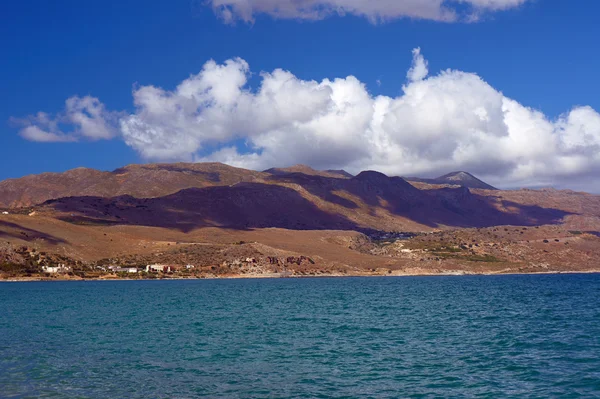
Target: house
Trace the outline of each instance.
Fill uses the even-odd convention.
[[[171,266],[156,264],[152,265],[147,265],[145,269],[146,272],[151,272],[156,273],[161,272],[165,273],[169,273],[173,272],[173,270]]]
[[[114,265],[110,265],[107,269],[115,273],[138,273],[140,269],[133,267],[123,267]]]
[[[60,264],[57,266],[42,266],[42,270],[47,273],[66,273],[72,271],[72,267],[68,267],[64,264]]]
[[[115,273],[138,273],[139,271],[139,269],[134,267],[119,267],[115,269],[113,269]]]
[[[184,267],[189,270],[191,269],[193,269],[196,267],[193,265],[189,264]]]
[[[5,211],[3,211],[2,214],[5,215],[9,215],[9,212]]]

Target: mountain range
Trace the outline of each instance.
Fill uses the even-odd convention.
[[[130,195],[137,198],[153,198],[172,194],[184,189],[223,186],[230,186],[237,183],[248,182],[276,182],[278,178],[287,177],[287,180],[303,176],[312,176],[332,179],[351,179],[355,176],[343,170],[333,170],[319,171],[304,165],[297,165],[287,168],[274,168],[259,172],[233,167],[219,163],[175,163],[173,164],[155,164],[131,165],[108,172],[85,168],[78,168],[61,173],[44,173],[16,179],[8,179],[0,182],[0,207],[25,207],[39,204],[51,199],[73,196],[88,196],[111,197]],[[466,172],[456,172],[434,179],[406,178],[407,181],[439,185],[496,190],[495,188],[485,183]]]
[[[376,171],[364,171],[355,176],[343,171],[319,171],[303,165],[257,172],[217,163],[177,163],[163,164],[131,165],[109,172],[80,168],[61,173],[47,173],[0,181],[0,206],[6,208],[31,207],[59,218],[91,223],[126,224],[169,227],[185,231],[201,227],[253,228],[274,227],[299,230],[329,229],[334,230],[409,230],[422,231],[446,227],[481,227],[499,225],[537,225],[559,223],[567,217],[600,215],[600,197],[566,191],[532,190],[500,191],[465,172],[452,173],[436,179],[407,179],[387,176]]]
[[[131,165],[109,172],[80,168],[61,173],[47,173],[0,181],[0,278],[22,277],[26,275],[42,276],[41,265],[69,264],[78,269],[79,277],[106,276],[96,269],[107,263],[138,265],[161,262],[182,266],[188,264],[204,265],[195,276],[246,275],[257,276],[280,271],[283,264],[293,275],[347,273],[355,275],[399,273],[430,274],[464,272],[535,272],[551,270],[595,270],[600,252],[600,196],[566,190],[498,190],[466,172],[455,172],[433,180],[388,176],[376,171],[364,171],[354,175],[341,170],[319,171],[303,165],[254,171],[216,163],[176,163],[166,164]]]

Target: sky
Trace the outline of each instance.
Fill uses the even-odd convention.
[[[215,161],[257,170],[303,163],[319,169],[377,170],[390,175],[432,177],[459,170],[468,171],[501,188],[552,186],[600,193],[600,52],[596,51],[600,28],[596,21],[600,3],[586,0],[173,0],[73,1],[9,0],[0,3],[0,135],[1,139],[0,179],[86,167],[109,171],[130,163]]]

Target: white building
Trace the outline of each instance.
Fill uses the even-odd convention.
[[[116,273],[138,273],[140,269],[133,267],[123,267],[114,265],[110,265],[109,267],[108,265],[108,270],[109,270]]]
[[[72,271],[72,267],[68,267],[63,264],[59,264],[58,266],[42,266],[42,270],[47,273],[66,273]]]
[[[114,269],[115,272],[130,273],[137,273],[140,271],[136,268],[134,267],[124,267],[126,268],[121,267],[119,268]]]
[[[155,273],[159,272],[168,273],[172,272],[172,268],[171,267],[166,265],[155,264],[153,265],[147,265],[145,269],[146,272],[155,272]]]

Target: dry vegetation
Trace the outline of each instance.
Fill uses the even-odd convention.
[[[0,275],[5,279],[23,278],[42,279],[71,278],[178,278],[315,276],[338,275],[383,275],[557,272],[562,271],[592,271],[600,269],[597,260],[600,256],[600,239],[597,235],[581,231],[568,230],[561,226],[521,227],[507,226],[422,232],[409,239],[374,240],[361,233],[346,231],[297,231],[271,228],[244,230],[202,228],[187,233],[165,228],[133,226],[83,226],[41,216],[9,215],[0,224]],[[171,265],[174,273],[114,273],[106,269],[110,265],[144,268],[147,264]],[[42,272],[42,266],[53,266],[64,264],[73,269],[66,274],[50,274]]]

